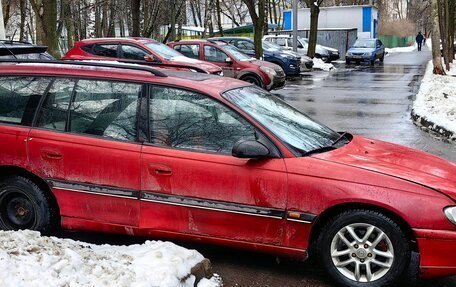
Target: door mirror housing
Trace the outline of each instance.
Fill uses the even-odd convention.
[[[254,158],[258,159],[267,158],[271,157],[270,150],[263,144],[258,141],[252,140],[239,140],[234,146],[232,150],[232,154],[234,157],[243,158]]]
[[[225,60],[225,63],[230,64],[234,63],[233,62],[233,60],[229,57],[228,56]]]
[[[156,61],[153,55],[149,54],[145,56],[144,55],[144,60],[148,62],[152,62]]]

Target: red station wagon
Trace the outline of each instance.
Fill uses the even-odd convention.
[[[61,58],[65,60],[118,60],[135,61],[154,64],[163,64],[168,67],[177,66],[194,67],[198,71],[202,70],[210,74],[222,75],[222,69],[216,65],[206,62],[189,58],[161,43],[152,39],[146,38],[98,38],[83,40],[75,43],[74,47]],[[177,67],[178,70],[182,68]]]
[[[284,71],[279,65],[272,63],[255,59],[243,53],[235,47],[224,42],[220,41],[196,40],[187,40],[167,43],[168,45],[188,57],[202,60],[210,62],[220,66],[223,70],[223,76],[240,79],[264,88],[270,90],[283,87],[286,79]]]
[[[456,165],[439,157],[398,145],[335,131],[314,121],[263,89],[242,81],[198,73],[153,69],[149,67],[68,62],[67,63],[0,63],[0,227],[5,230],[28,229],[47,231],[57,227],[173,239],[184,239],[254,250],[300,259],[315,255],[336,283],[345,286],[390,286],[418,271],[425,278],[456,275]]]

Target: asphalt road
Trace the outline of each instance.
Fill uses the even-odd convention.
[[[413,124],[410,118],[411,105],[427,62],[430,58],[429,50],[424,52],[400,53],[387,56],[383,65],[378,63],[373,67],[366,65],[345,67],[343,63],[334,71],[305,73],[302,78],[288,82],[285,88],[276,92],[279,96],[314,118],[339,131],[347,131],[369,137],[393,142],[430,152],[456,162],[456,145],[447,143],[421,130]],[[298,262],[282,259],[267,255],[221,247],[181,242],[175,242],[185,247],[196,249],[212,261],[214,272],[222,276],[225,286],[262,287],[333,286],[321,268],[312,262]],[[95,243],[125,244],[140,243],[144,239],[80,232],[65,232],[58,235]],[[435,280],[422,281],[417,284],[421,287],[456,287],[456,277]]]

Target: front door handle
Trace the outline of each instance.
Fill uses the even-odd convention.
[[[47,159],[58,160],[62,159],[63,157],[63,156],[60,152],[53,150],[47,149],[43,149],[41,153],[43,158]]]
[[[165,175],[169,176],[172,175],[172,169],[166,165],[153,163],[149,163],[148,168],[149,173],[152,175]]]

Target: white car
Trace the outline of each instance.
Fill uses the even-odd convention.
[[[316,52],[315,56],[322,59],[323,61],[328,62],[339,59],[340,58],[340,54],[338,50],[330,47],[324,46],[317,44],[316,47]],[[287,49],[292,50],[293,44],[293,39],[291,35],[267,35],[263,37],[263,41],[266,41],[277,44]],[[303,55],[307,55],[308,45],[308,39],[304,38],[298,37],[297,50],[298,54]]]

